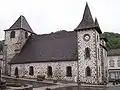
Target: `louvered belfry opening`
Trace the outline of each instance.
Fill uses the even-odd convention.
[[[15,38],[15,31],[11,31],[10,36],[10,38]]]

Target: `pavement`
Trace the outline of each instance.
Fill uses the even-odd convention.
[[[58,82],[57,84],[59,85],[46,86],[45,87],[33,88],[33,90],[45,90],[47,88],[53,89],[65,87],[69,87],[70,85],[70,87],[74,86],[78,86],[78,84],[76,83],[66,83],[68,84],[60,83]],[[120,84],[114,85],[112,83],[108,83],[107,87],[106,85],[105,87],[110,88],[114,88],[120,86]],[[97,85],[99,86],[95,85],[85,85],[87,84],[81,86],[86,87],[91,87],[95,88],[94,87],[102,88],[105,86],[101,85]],[[108,88],[108,90],[109,90],[109,89]],[[117,90],[117,89],[116,88],[116,90]]]

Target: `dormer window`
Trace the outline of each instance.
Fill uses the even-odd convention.
[[[15,38],[15,31],[12,31],[10,34],[10,38]]]
[[[29,37],[28,36],[28,32],[25,32],[25,38]]]

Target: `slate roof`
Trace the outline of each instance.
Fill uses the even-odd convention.
[[[66,61],[77,60],[77,35],[75,31],[69,31],[71,32],[64,31],[60,31],[58,32],[49,34],[39,35],[33,35],[30,37],[29,38],[27,42],[24,46],[20,54],[18,54],[12,59],[10,63],[13,64],[20,63],[18,64],[22,63],[39,62],[49,62],[54,61],[52,62],[61,61]]]
[[[84,29],[88,28],[95,27],[95,24],[92,17],[88,4],[86,2],[86,4],[83,16],[82,20],[75,30]]]
[[[93,17],[92,19],[92,15],[89,8],[88,4],[86,3],[85,9],[84,12],[83,17],[80,23],[77,27],[76,29],[75,27],[75,31],[83,30],[93,28],[98,28],[96,30],[101,34],[102,33],[98,25],[98,22],[94,22]],[[96,26],[96,24],[97,24],[97,25]]]
[[[22,29],[27,31],[31,33],[34,33],[27,21],[24,16],[21,15],[16,21],[9,29],[8,29],[4,31],[11,30],[17,30]]]
[[[96,17],[95,20],[95,26],[98,27],[99,27],[99,25]]]
[[[95,18],[95,27],[97,31],[101,34],[102,32],[99,25],[97,18]]]
[[[113,49],[111,50],[108,51],[108,56],[120,56],[120,49]]]

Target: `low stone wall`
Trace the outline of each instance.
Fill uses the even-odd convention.
[[[46,86],[57,85],[53,83],[41,82],[43,81],[30,80],[31,79],[27,80],[29,79],[16,78],[4,76],[2,76],[2,79],[6,81],[8,85],[9,84],[16,83],[16,84],[21,84],[23,86],[27,84],[32,85],[33,85],[33,88],[42,87]],[[17,86],[18,86],[19,85],[17,85]]]
[[[7,88],[10,88],[8,89],[17,90],[33,90],[33,86],[32,85],[28,85],[27,83],[27,85],[19,87],[11,87],[13,86]]]

